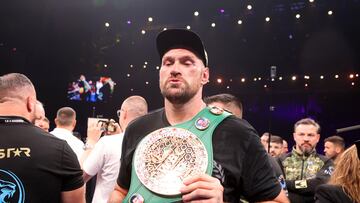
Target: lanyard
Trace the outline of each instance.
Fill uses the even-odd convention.
[[[0,124],[11,124],[16,123],[14,124],[23,123],[30,123],[29,121],[23,118],[19,117],[8,117],[0,116]]]

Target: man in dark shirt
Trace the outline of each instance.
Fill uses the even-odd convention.
[[[33,85],[29,79],[24,75],[16,73],[12,73],[0,77],[0,184],[0,202],[13,202],[30,203],[49,202],[81,203],[85,202],[82,175],[82,171],[74,153],[65,141],[60,140],[32,124],[36,118],[36,93]]]
[[[130,201],[134,198],[143,200],[147,202],[156,202],[155,200],[143,198],[141,194],[130,193],[132,181],[135,179],[132,166],[133,156],[139,142],[149,133],[162,128],[187,123],[197,117],[199,113],[208,111],[202,99],[202,89],[209,79],[209,73],[207,55],[201,40],[195,33],[185,30],[174,29],[164,31],[157,36],[157,46],[162,62],[160,73],[160,88],[165,100],[165,107],[136,120],[127,128],[124,138],[120,171],[116,187],[110,202],[119,202],[126,198]],[[278,202],[287,202],[287,199],[275,177],[268,160],[267,155],[260,142],[256,132],[245,120],[238,119],[234,116],[228,116],[214,129],[212,138],[213,156],[213,167],[212,174],[200,174],[183,180],[183,186],[180,190],[181,194],[181,200],[185,202],[197,201],[206,202],[238,202],[241,195],[250,201],[257,201],[274,200]],[[210,125],[204,118],[201,123],[195,122],[190,124],[199,128]],[[163,158],[155,156],[155,161]],[[210,112],[214,114],[222,114],[219,112]],[[131,196],[124,197],[128,192]]]

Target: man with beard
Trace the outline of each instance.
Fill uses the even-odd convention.
[[[1,202],[28,202],[26,203],[48,202],[85,203],[82,175],[82,171],[74,153],[65,141],[58,139],[41,129],[32,124],[36,118],[36,94],[35,89],[31,81],[24,75],[17,73],[11,73],[0,77],[0,178],[6,186],[2,185],[0,197]]]
[[[293,136],[296,144],[290,153],[280,157],[279,162],[284,172],[287,187],[289,194],[289,198],[292,203],[298,203],[314,202],[314,198],[315,190],[318,185],[326,183],[330,177],[331,173],[333,170],[333,165],[332,161],[324,156],[317,153],[315,148],[320,138],[320,125],[313,120],[314,119],[304,118],[295,123]]]
[[[207,108],[202,99],[203,86],[209,81],[209,72],[207,55],[202,42],[198,35],[188,30],[172,29],[161,32],[157,37],[157,48],[162,62],[159,74],[161,92],[164,98],[164,108],[152,112],[134,121],[126,130],[123,142],[121,164],[117,185],[109,202],[129,202],[133,199],[139,199],[145,202],[190,202],[194,201],[205,202],[238,202],[241,195],[251,202],[270,200],[281,202],[288,201],[274,175],[268,160],[267,154],[260,142],[256,132],[249,123],[218,108]]]

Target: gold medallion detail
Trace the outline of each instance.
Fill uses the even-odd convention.
[[[198,137],[189,131],[181,128],[170,127],[157,130],[146,136],[139,144],[135,152],[134,165],[136,173],[141,183],[150,190],[161,195],[176,195],[181,194],[179,189],[183,186],[183,180],[188,177],[206,173],[207,166],[208,164],[208,155],[205,147]]]

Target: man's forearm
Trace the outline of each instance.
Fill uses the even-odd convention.
[[[125,198],[128,192],[127,190],[122,188],[117,184],[116,183],[114,190],[111,194],[110,199],[109,197],[108,203],[121,203]]]

